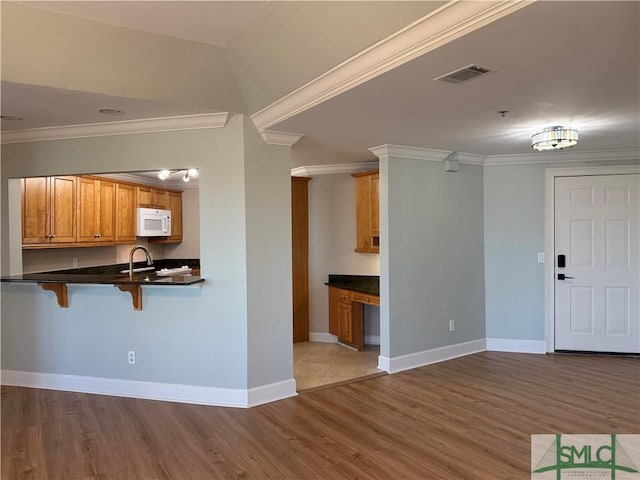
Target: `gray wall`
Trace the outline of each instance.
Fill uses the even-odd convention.
[[[486,308],[486,338],[526,340],[544,340],[546,336],[544,264],[537,263],[537,252],[545,251],[545,169],[550,168],[562,168],[578,166],[637,164],[637,162],[597,162],[551,163],[484,166],[485,274]],[[553,258],[547,258],[551,263]]]
[[[436,162],[392,157],[381,159],[381,275],[387,278],[381,283],[382,305],[381,312],[382,336],[381,355],[394,357],[473,340],[485,338],[484,304],[483,227],[483,172],[481,166],[461,165],[458,173],[444,173],[441,162]],[[384,344],[385,316],[389,324],[389,351]],[[455,320],[457,330],[449,332],[449,319]]]
[[[202,275],[207,279],[201,288],[143,287],[143,311],[133,311],[130,296],[110,286],[69,287],[70,306],[66,309],[58,308],[54,296],[33,285],[2,285],[2,368],[10,370],[66,374],[245,389],[251,373],[251,386],[291,379],[291,365],[286,353],[275,358],[267,356],[260,359],[267,366],[249,371],[248,344],[254,341],[247,326],[259,320],[263,326],[280,332],[290,328],[291,282],[290,268],[282,268],[282,259],[290,254],[290,236],[287,231],[271,230],[271,255],[262,257],[249,250],[247,234],[263,227],[247,211],[247,190],[253,184],[246,171],[255,161],[251,154],[245,159],[243,116],[233,116],[225,129],[156,133],[7,145],[2,145],[2,268],[4,273],[10,259],[8,240],[7,177],[153,169],[176,163],[176,159],[190,158],[192,166],[200,168],[200,235]],[[275,163],[277,173],[262,179],[261,193],[267,196],[269,208],[285,222],[290,220],[289,194],[279,194],[283,181],[288,185],[289,177],[281,165],[289,160],[286,149],[265,147],[270,152],[262,161]],[[255,287],[251,280],[256,270],[284,289],[269,289],[269,303],[264,305],[262,296],[252,301],[249,313],[247,297]],[[291,337],[280,334],[270,339],[273,351],[291,349]],[[127,365],[126,350],[136,350],[137,365]]]
[[[248,361],[249,375],[248,384],[249,388],[258,386],[263,383],[274,383],[280,380],[293,378],[292,307],[291,183],[289,147],[267,146],[258,134],[252,122],[245,116],[245,206],[247,243]]]

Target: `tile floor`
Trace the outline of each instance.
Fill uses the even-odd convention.
[[[364,350],[359,352],[338,344],[315,342],[294,343],[294,377],[299,391],[353,379],[383,372],[377,368],[379,346],[366,346]]]

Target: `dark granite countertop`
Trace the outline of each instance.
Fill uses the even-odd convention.
[[[330,274],[328,277],[328,281],[325,285],[359,292],[379,296],[379,276],[363,275]]]
[[[196,275],[186,275],[162,276],[156,275],[155,271],[164,268],[174,268],[182,266],[188,266],[192,268],[199,268],[199,260],[161,260],[155,261],[153,266],[154,270],[139,272],[134,274],[134,279],[130,280],[128,274],[120,272],[129,268],[128,264],[121,264],[45,272],[24,274],[0,277],[2,282],[17,283],[57,283],[80,284],[112,284],[116,285],[127,284],[135,284],[151,286],[171,285],[176,286],[191,285],[204,282],[204,278]],[[134,263],[134,269],[147,267],[146,261]]]

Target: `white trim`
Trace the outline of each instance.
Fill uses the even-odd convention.
[[[364,341],[365,345],[380,345],[380,336],[378,335],[364,335]]]
[[[530,340],[514,339],[492,338],[487,338],[486,341],[488,351],[510,352],[519,353],[525,353],[542,354],[546,353],[546,340]]]
[[[491,165],[527,164],[540,163],[558,163],[581,162],[604,161],[621,161],[636,160],[640,159],[640,150],[636,149],[619,149],[617,150],[585,151],[574,150],[570,151],[544,152],[539,152],[515,155],[491,155],[486,157],[485,165]]]
[[[248,389],[247,392],[246,407],[252,407],[263,404],[292,397],[297,396],[296,387],[296,382],[293,378],[291,379]]]
[[[296,384],[294,379],[250,389],[236,389],[152,382],[59,374],[1,370],[1,385],[7,385],[115,396],[195,404],[245,408],[297,395],[296,390]]]
[[[266,129],[330,99],[367,81],[404,64],[422,55],[522,8],[533,2],[523,0],[511,1],[495,0],[483,2],[466,2],[450,1],[407,26],[353,56],[251,116],[252,120],[259,131]]]
[[[556,177],[623,174],[633,174],[640,173],[640,165],[623,165],[618,166],[575,167],[563,168],[546,168],[545,173],[545,283],[546,352],[555,352],[555,325],[554,321],[555,303],[554,295],[555,279],[555,221],[554,217],[555,209],[555,194],[554,190]]]
[[[342,173],[347,174],[379,168],[379,162],[366,162],[364,163],[356,163],[344,164],[326,165],[306,166],[298,167],[291,169],[291,175],[304,177],[309,176],[314,176],[328,174],[340,174]]]
[[[309,332],[309,341],[313,342],[332,343],[338,343],[338,337],[329,333],[319,332]]]
[[[274,145],[278,145],[290,147],[298,141],[304,134],[266,130],[260,132],[262,137],[267,144]]]
[[[456,152],[415,147],[387,144],[374,147],[368,149],[379,158],[393,157],[420,160],[442,162],[446,160],[451,154],[455,153],[459,163],[481,165],[485,165],[486,156],[460,152]]]
[[[486,342],[484,338],[476,340],[409,354],[391,358],[380,355],[378,358],[378,368],[389,373],[394,373],[427,365],[440,362],[475,353],[481,352],[486,350]]]
[[[216,128],[221,128],[225,126],[230,114],[226,112],[216,113],[187,115],[111,122],[79,125],[37,128],[2,132],[0,143],[6,144],[65,139],[116,135],[133,134],[180,130]]]
[[[487,156],[461,152],[456,152],[387,144],[374,147],[368,149],[379,158],[393,157],[432,161],[443,161],[453,153],[457,153],[458,163],[480,165],[502,165],[548,163],[557,163],[606,161],[611,162],[635,160],[640,160],[640,150],[636,149],[603,150],[599,151],[545,152],[522,154],[500,155],[491,155]]]

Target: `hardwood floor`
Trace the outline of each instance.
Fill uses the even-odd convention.
[[[350,478],[411,479],[530,479],[530,434],[539,433],[640,433],[640,360],[631,358],[517,354],[485,352],[454,360],[357,383],[317,391],[247,410],[222,408],[2,386],[1,478],[6,479],[112,479]]]

